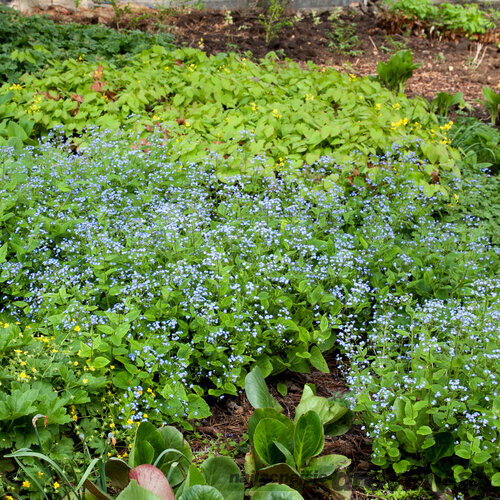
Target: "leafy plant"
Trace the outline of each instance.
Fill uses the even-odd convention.
[[[389,0],[384,3],[389,12],[399,18],[396,24],[416,25],[420,30],[424,29],[430,35],[436,32],[442,33],[447,31],[477,39],[478,35],[482,35],[495,28],[495,24],[492,20],[492,16],[487,14],[480,10],[477,4],[471,3],[464,5],[445,2],[436,5],[430,0],[401,0],[393,1]],[[424,21],[424,26],[420,23],[415,24],[415,21]]]
[[[387,63],[382,62],[382,61],[377,64],[377,73],[379,81],[390,90],[397,91],[401,93],[404,92],[405,85],[408,79],[412,77],[413,71],[421,66],[421,63],[413,63],[413,53],[409,50],[401,50],[392,56]]]
[[[159,45],[169,49],[173,48],[174,37],[167,33],[149,34],[138,31],[121,32],[99,25],[57,24],[45,17],[37,16],[26,16],[0,4],[0,82],[16,82],[23,73],[33,73],[50,65],[55,60],[73,59],[93,62],[105,58],[112,61],[120,67],[124,65],[131,55],[139,53],[153,44]]]
[[[315,396],[311,387],[306,385],[293,422],[281,413],[282,409],[276,400],[270,395],[260,368],[256,366],[245,378],[245,391],[250,402],[255,409],[248,423],[248,432],[252,450],[246,456],[246,472],[257,485],[263,479],[269,479],[275,482],[286,483],[301,491],[305,483],[315,480],[332,491],[336,488],[338,476],[345,473],[341,471],[351,463],[345,456],[334,454],[319,456],[324,446],[325,433],[332,435],[338,435],[348,430],[352,414],[349,409],[338,402]],[[263,491],[257,487],[256,492]]]
[[[0,147],[12,147],[18,154],[26,144],[35,144],[30,138],[34,125],[34,123],[26,117],[23,117],[18,120],[13,119],[13,114],[9,110],[7,104],[12,101],[14,94],[12,91],[8,91],[8,92],[0,96]]]
[[[278,37],[280,31],[283,27],[292,25],[292,20],[284,14],[289,3],[289,0],[269,0],[269,4],[265,12],[259,16],[259,23],[264,27],[264,35],[266,44],[269,44],[274,39]]]
[[[452,94],[445,92],[438,92],[435,97],[431,103],[431,109],[444,117],[448,116],[450,108],[456,105],[463,107],[466,105],[463,99],[463,93],[459,92]]]
[[[329,43],[329,48],[334,51],[347,56],[358,56],[364,52],[358,48],[360,44],[358,36],[356,35],[355,24],[351,23],[347,23],[337,16],[330,16],[329,20],[332,21],[332,30],[327,32],[328,37],[332,39]]]
[[[488,111],[490,115],[491,121],[492,124],[496,124],[498,115],[498,111],[500,104],[500,93],[497,93],[492,89],[484,85],[482,91],[484,100],[478,100]]]
[[[323,71],[313,65],[304,71],[295,64],[279,65],[272,53],[258,65],[233,54],[220,54],[211,58],[201,51],[190,49],[167,51],[160,47],[155,47],[134,58],[126,68],[118,69],[110,64],[93,64],[82,61],[66,61],[44,72],[43,77],[23,76],[22,90],[17,90],[8,110],[18,118],[28,115],[36,124],[38,133],[43,134],[62,124],[67,136],[75,136],[75,142],[85,142],[85,132],[96,126],[117,130],[121,125],[140,133],[145,141],[149,131],[155,128],[189,146],[177,149],[177,159],[188,162],[203,159],[208,149],[222,155],[229,155],[231,167],[220,175],[230,175],[264,169],[268,175],[283,168],[285,162],[299,168],[306,164],[310,165],[323,156],[334,157],[338,165],[347,165],[352,151],[360,151],[358,162],[366,163],[369,154],[383,154],[395,141],[444,170],[453,170],[457,157],[447,146],[436,117],[428,112],[427,102],[395,95],[368,78],[354,78],[334,70]],[[426,172],[420,180],[426,183],[429,178]],[[263,154],[265,163],[258,160]],[[431,189],[445,189],[442,185]],[[268,91],[273,82],[273,93]]]

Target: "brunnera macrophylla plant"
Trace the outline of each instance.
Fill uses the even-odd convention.
[[[138,423],[147,421],[156,426],[175,423],[190,429],[191,420],[211,414],[204,397],[237,394],[249,367],[257,363],[264,374],[315,369],[329,371],[322,353],[335,348],[350,359],[356,369],[369,371],[374,314],[422,307],[438,299],[449,309],[456,302],[473,305],[484,296],[495,297],[495,284],[491,277],[498,275],[498,250],[480,218],[470,215],[454,219],[465,199],[460,180],[444,172],[439,175],[454,192],[451,199],[436,193],[430,198],[417,176],[426,160],[396,144],[382,154],[368,156],[372,168],[359,167],[357,175],[345,175],[358,167],[358,155],[353,154],[344,165],[326,156],[301,171],[285,161],[278,176],[268,170],[265,156],[249,159],[254,176],[219,174],[231,171],[231,159],[210,151],[199,163],[183,163],[174,158],[186,145],[153,133],[142,145],[139,136],[124,132],[104,133],[98,129],[78,148],[56,135],[17,156],[12,149],[2,150],[0,200],[0,312],[3,324],[17,325],[13,337],[23,332],[22,348],[9,341],[0,362],[7,379],[0,386],[2,400],[32,389],[20,361],[35,363],[41,349],[57,363],[61,356],[67,369],[38,369],[37,387],[48,393],[55,388],[62,396],[61,422],[55,424],[46,442],[73,442],[75,414],[84,434],[95,436],[112,424],[122,440],[133,434]],[[2,433],[14,428],[21,438],[26,421],[41,412],[46,397],[34,400],[21,414],[8,414],[0,423]],[[96,383],[78,406],[71,408],[71,391]],[[348,378],[361,403],[372,396],[372,389]],[[24,333],[28,327],[49,337],[50,346]],[[454,380],[468,372],[464,365],[447,371]],[[405,363],[411,351],[402,343],[397,360]],[[481,336],[467,336],[472,350],[481,347]],[[475,468],[479,478],[497,473],[485,466]],[[483,401],[485,411],[492,409],[495,400]],[[16,348],[29,352],[17,359]],[[429,396],[424,386],[420,399]],[[468,462],[451,464],[469,468]],[[410,318],[397,327],[406,328]]]

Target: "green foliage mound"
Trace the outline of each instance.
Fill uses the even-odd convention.
[[[184,145],[177,158],[184,162],[203,158],[208,148],[227,157],[229,169],[219,172],[225,175],[250,172],[257,158],[264,154],[267,164],[257,163],[268,174],[283,167],[286,160],[296,167],[313,163],[325,154],[344,164],[354,150],[359,151],[358,164],[367,166],[369,154],[381,154],[395,143],[430,161],[415,174],[415,182],[430,185],[432,172],[439,170],[450,171],[456,158],[436,117],[428,112],[428,104],[421,99],[408,99],[403,94],[394,95],[372,79],[350,76],[331,69],[321,69],[311,64],[305,71],[292,62],[282,64],[275,61],[272,54],[258,64],[232,54],[221,54],[211,57],[198,50],[186,49],[172,51],[156,46],[133,58],[126,66],[119,69],[112,63],[95,64],[73,60],[65,61],[45,71],[43,76],[25,75],[20,81],[21,89],[16,87],[11,109],[18,117],[28,115],[35,121],[37,133],[44,133],[58,125],[63,125],[66,134],[83,134],[92,125],[114,130],[123,125],[136,130],[160,128],[166,137],[173,137]],[[444,188],[433,184],[429,188],[430,194]],[[6,91],[10,87],[5,85],[0,92]]]
[[[173,36],[167,33],[147,34],[140,31],[119,32],[101,25],[57,24],[44,16],[25,16],[14,10],[0,5],[0,82],[15,82],[25,73],[32,73],[45,68],[55,60],[74,59],[84,59],[90,61],[110,58],[118,66],[123,65],[129,56],[140,52],[153,44],[159,45],[169,49],[173,48]]]
[[[91,449],[103,450],[102,439],[113,425],[122,437],[130,435],[138,422],[175,423],[190,428],[192,419],[207,417],[210,411],[205,398],[237,393],[250,366],[258,364],[265,375],[284,371],[329,370],[322,353],[336,348],[349,360],[346,377],[374,443],[376,464],[401,472],[420,467],[444,478],[452,466],[457,482],[486,477],[496,482],[499,466],[492,458],[499,427],[493,399],[498,347],[494,326],[499,294],[499,254],[481,212],[473,216],[459,178],[447,179],[454,192],[451,202],[438,194],[431,197],[411,180],[426,161],[396,145],[382,155],[371,155],[374,174],[369,185],[352,178],[352,183],[317,183],[317,179],[343,169],[326,156],[308,168],[283,170],[279,178],[241,175],[220,179],[217,172],[228,168],[223,157],[213,152],[197,164],[174,161],[183,145],[158,133],[146,142],[124,131],[106,135],[97,129],[77,152],[58,136],[17,158],[9,147],[2,152],[0,201],[1,362],[0,423],[6,449],[36,445],[30,422],[34,414],[46,414],[49,425],[41,431],[42,444],[59,457],[69,457],[75,434],[87,435]],[[476,182],[476,197],[484,196],[485,181]],[[481,409],[481,427],[469,416]],[[352,153],[350,168],[356,168],[357,154]],[[446,397],[453,390],[459,399]],[[457,217],[462,205],[466,215]]]
[[[495,24],[487,14],[480,10],[477,4],[473,3],[469,3],[465,5],[444,2],[437,5],[431,0],[385,0],[384,3],[390,12],[400,16],[405,16],[410,21],[414,19],[427,22],[432,28],[431,32],[437,29],[439,31],[450,31],[475,38],[495,28]]]

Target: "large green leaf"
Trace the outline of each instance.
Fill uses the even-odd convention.
[[[294,442],[294,458],[299,470],[305,462],[310,458],[320,453],[324,446],[324,436],[322,423],[318,415],[315,411],[311,410],[299,417],[295,425]]]
[[[281,412],[282,409],[278,402],[272,397],[268,389],[260,367],[256,366],[253,370],[249,372],[245,378],[245,389],[246,395],[251,405],[255,408],[273,408]]]
[[[425,449],[423,453],[426,460],[431,463],[437,463],[440,459],[454,455],[454,442],[455,440],[453,434],[450,432],[440,432],[433,435],[435,443],[432,447]]]
[[[302,496],[299,492],[284,484],[270,483],[257,489],[252,496],[252,500],[303,500]]]
[[[301,399],[295,413],[295,421],[297,421],[302,415],[311,410],[315,411],[318,415],[323,425],[326,426],[340,420],[350,409],[343,403],[314,395],[312,388],[305,384]]]
[[[215,488],[211,486],[205,485],[194,485],[188,489],[182,494],[178,500],[224,500],[224,496]]]
[[[330,454],[311,459],[306,467],[301,470],[301,474],[304,480],[322,480],[327,479],[335,472],[340,469],[343,469],[349,466],[351,462],[348,458],[342,455]]]
[[[301,476],[298,470],[285,463],[279,463],[261,469],[259,472],[261,478],[270,480],[274,482],[278,481],[284,483],[300,487],[302,485],[302,481]]]
[[[252,443],[255,430],[256,426],[262,419],[267,418],[271,418],[279,421],[285,425],[289,427],[291,433],[293,434],[294,430],[294,426],[292,421],[287,417],[275,409],[271,408],[262,408],[260,409],[256,409],[250,418],[248,422],[248,432],[250,443]]]
[[[225,456],[209,457],[201,466],[201,471],[208,485],[215,487],[223,496],[225,500],[242,500],[244,495],[244,484],[242,480],[241,473],[237,465],[231,458]]]
[[[343,434],[347,432],[350,428],[352,424],[354,417],[354,413],[349,409],[341,418],[330,423],[325,425],[324,429],[325,435],[332,436],[338,436]]]
[[[293,437],[290,433],[288,427],[279,421],[274,419],[263,419],[258,424],[255,430],[253,443],[255,451],[266,465],[271,465],[285,461],[285,456],[279,450],[273,442],[278,441],[291,451],[293,450]]]
[[[126,489],[121,492],[116,498],[120,500],[162,500],[157,495],[138,485],[137,480],[131,480],[129,484]]]
[[[127,463],[120,459],[113,457],[106,461],[105,468],[106,475],[111,481],[111,485],[116,488],[120,489],[124,489],[128,485],[129,481],[129,472],[131,468]]]

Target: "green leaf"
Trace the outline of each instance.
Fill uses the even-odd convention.
[[[304,479],[311,480],[319,480],[326,479],[338,470],[344,469],[350,465],[351,460],[342,455],[334,454],[331,454],[313,458],[309,461],[308,466],[301,470],[301,474]]]
[[[144,488],[138,485],[137,480],[131,480],[129,484],[116,498],[120,500],[161,500],[161,498]]]
[[[312,366],[313,366],[318,370],[324,373],[330,373],[329,367],[324,358],[320,350],[317,346],[313,346],[310,351],[311,356],[309,360]]]
[[[281,412],[282,409],[278,402],[271,396],[266,384],[260,368],[257,365],[253,370],[249,372],[245,378],[245,390],[247,398],[252,406],[257,409],[262,408],[273,408]]]
[[[279,450],[274,443],[275,440],[281,443],[291,451],[293,448],[293,435],[290,434],[289,427],[277,420],[267,418],[262,420],[257,424],[254,435],[253,443],[256,453],[266,465],[271,465],[285,461],[285,457]]]
[[[349,410],[345,404],[340,402],[322,397],[316,396],[311,388],[305,384],[301,399],[296,409],[295,420],[305,413],[311,410],[315,411],[319,416],[321,421],[324,426],[331,424],[341,419]]]
[[[8,248],[8,244],[6,241],[0,248],[0,264],[4,262],[5,262]]]
[[[311,410],[300,416],[295,425],[294,442],[294,458],[299,470],[305,462],[310,458],[320,453],[324,445],[324,436],[322,423],[317,413]]]
[[[194,485],[186,490],[182,494],[178,500],[224,500],[224,497],[218,490],[211,486],[205,485]]]
[[[455,444],[454,446],[454,437],[453,433],[449,432],[441,432],[433,434],[433,437],[435,441],[435,445],[430,448],[426,449],[423,454],[427,462],[433,463],[437,462],[443,458],[452,456],[454,453]]]
[[[276,410],[272,408],[262,408],[254,411],[250,418],[248,422],[248,432],[250,443],[253,443],[253,439],[254,433],[258,423],[262,420],[266,418],[274,419],[279,421],[288,427],[290,433],[293,435],[294,430],[294,426],[290,419],[281,413]]]
[[[304,500],[301,494],[287,485],[274,483],[270,483],[266,485],[259,488],[254,492],[252,496],[252,500]]]
[[[410,469],[411,465],[409,461],[405,460],[401,460],[401,461],[394,463],[393,464],[393,468],[396,473],[397,474],[401,474],[406,472]]]
[[[183,488],[187,489],[192,486],[197,485],[205,485],[206,481],[203,475],[196,466],[190,464],[188,474],[184,483],[183,484]]]
[[[491,479],[491,483],[493,487],[500,487],[500,472],[498,472],[494,474]]]
[[[277,390],[282,397],[286,396],[288,392],[288,388],[286,384],[281,382],[280,381],[277,385]]]
[[[348,411],[339,419],[325,425],[324,429],[325,435],[332,436],[338,436],[346,433],[351,427],[352,423],[354,419],[354,412],[348,409]]]
[[[279,463],[266,467],[260,469],[259,474],[259,478],[275,481],[279,480],[281,482],[293,484],[296,484],[301,481],[301,477],[299,471],[293,467],[288,464],[284,463]]]
[[[101,356],[100,356],[96,358],[95,358],[92,363],[93,367],[98,369],[108,365],[110,362],[108,359]]]
[[[112,487],[119,489],[124,489],[128,485],[129,481],[129,472],[131,469],[129,465],[124,461],[114,457],[113,457],[106,461],[105,468],[106,476],[110,479]]]
[[[225,456],[209,457],[201,466],[201,471],[208,485],[215,487],[223,496],[225,500],[242,500],[244,495],[244,484],[241,477],[241,473],[238,467],[231,458]]]

